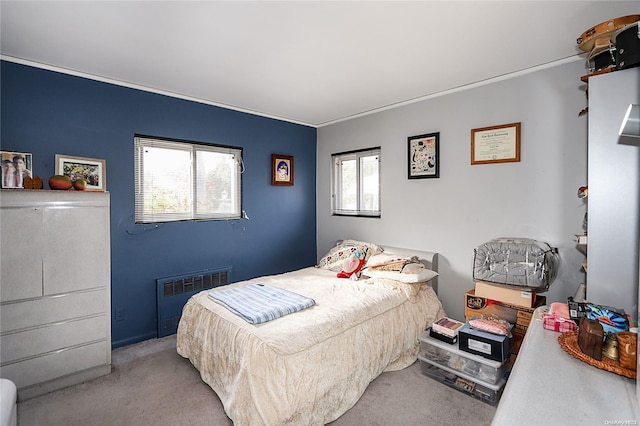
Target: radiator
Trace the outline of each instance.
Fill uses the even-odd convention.
[[[184,305],[191,296],[201,291],[229,284],[231,281],[231,267],[213,269],[185,274],[166,277],[156,279],[157,291],[157,330],[158,338],[170,335],[176,333],[182,310]]]

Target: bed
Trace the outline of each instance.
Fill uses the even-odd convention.
[[[201,377],[218,395],[229,418],[237,425],[322,425],[337,419],[357,402],[371,381],[383,372],[402,369],[416,362],[419,349],[418,337],[425,328],[446,314],[433,288],[437,280],[437,253],[378,246],[347,239],[340,242],[323,257],[318,265],[282,274],[262,277],[229,285],[225,289],[260,284],[288,290],[313,299],[314,306],[255,326],[211,298],[208,291],[195,294],[185,305],[177,333],[177,352],[188,359],[200,373]],[[379,277],[376,271],[367,271],[368,262],[383,255],[413,258],[412,267],[417,257],[423,270],[398,280],[386,270]],[[358,248],[357,255],[367,252],[363,268],[348,278],[337,278],[336,268],[347,261],[342,258],[353,250],[353,245]]]

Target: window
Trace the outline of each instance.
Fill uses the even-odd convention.
[[[135,168],[135,223],[147,223],[189,220],[231,219],[241,218],[241,189],[242,149],[238,148],[203,144],[152,137],[136,135],[134,139],[135,152],[134,156]]]
[[[346,215],[359,216],[380,217],[380,147],[370,149],[333,154],[332,161],[333,168],[332,173],[332,214],[337,215]]]

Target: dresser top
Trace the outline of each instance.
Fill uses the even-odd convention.
[[[109,206],[110,196],[109,192],[103,192],[67,190],[39,190],[9,189],[2,189],[0,192],[0,208],[12,208],[46,206],[48,207],[57,206],[61,207],[68,206]]]
[[[492,422],[492,426],[507,425],[576,425],[637,424],[624,422],[638,422],[638,400],[636,394],[636,381],[614,373],[599,369],[575,358],[563,350],[557,340],[559,333],[544,329],[542,325],[542,316],[547,307],[540,307],[535,311],[523,343]]]

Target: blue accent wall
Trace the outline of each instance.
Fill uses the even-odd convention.
[[[6,61],[1,61],[0,150],[25,152],[33,154],[33,172],[46,182],[55,171],[55,154],[106,159],[106,185],[111,197],[112,341],[114,348],[156,337],[156,278],[214,268],[232,266],[232,281],[288,271],[316,264],[316,128],[305,126],[37,68]],[[135,225],[134,220],[134,133],[242,147],[245,170],[243,176],[243,207],[250,220],[182,222],[153,225]],[[285,154],[294,156],[294,186],[271,186],[271,153]],[[115,310],[121,312],[122,320],[116,320]],[[79,259],[92,253],[78,253]]]

